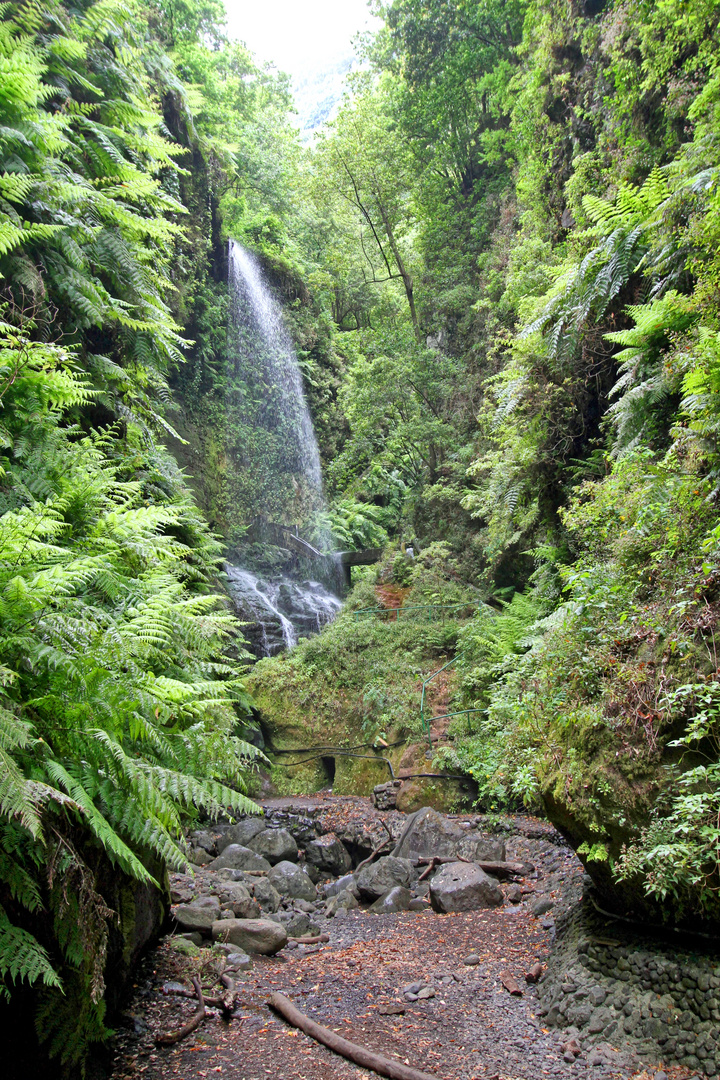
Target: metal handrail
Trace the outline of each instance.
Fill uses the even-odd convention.
[[[427,677],[422,683],[421,704],[421,723],[423,730],[426,731],[430,748],[432,750],[432,741],[430,733],[430,724],[428,720],[426,729],[426,720],[424,711],[426,690],[427,684],[443,671],[455,664],[461,654],[458,654],[440,668]]]
[[[428,611],[429,615],[428,621],[432,621],[432,614],[436,611],[456,610],[466,608],[473,608],[477,606],[475,600],[450,604],[404,605],[392,608],[378,607],[357,610],[353,613],[355,621],[359,621],[360,616],[377,615],[381,614],[388,615],[396,614],[395,621],[399,621],[401,612],[422,611]]]

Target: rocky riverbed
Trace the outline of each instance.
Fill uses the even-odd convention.
[[[271,1075],[308,1080],[371,1075],[291,1028],[266,1006],[271,992],[280,990],[311,1018],[351,1040],[448,1080],[593,1076],[602,1078],[715,1076],[718,1071],[720,958],[711,951],[638,938],[635,930],[597,912],[582,896],[589,883],[578,860],[548,824],[526,816],[492,820],[472,815],[448,817],[427,809],[412,815],[376,810],[367,799],[274,800],[265,805],[265,816],[207,826],[188,837],[195,874],[172,875],[173,923],[170,934],[145,962],[115,1041],[113,1080],[217,1077],[256,1080]],[[193,975],[231,995],[232,1014],[216,1008],[193,1033],[173,1046],[157,1046],[157,1036],[179,1028],[198,1006],[191,996]],[[301,937],[326,938],[305,944]]]

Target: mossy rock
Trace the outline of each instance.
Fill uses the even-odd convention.
[[[477,790],[471,780],[428,778],[417,777],[405,781],[399,790],[397,798],[397,809],[406,813],[410,813],[428,805],[439,812],[449,813],[471,807],[477,796]]]

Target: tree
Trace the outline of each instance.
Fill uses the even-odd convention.
[[[320,196],[350,210],[350,217],[343,224],[354,233],[364,283],[374,285],[397,280],[402,282],[415,338],[421,342],[422,334],[416,307],[412,266],[413,256],[411,238],[414,222],[411,200],[412,177],[408,147],[392,114],[390,99],[382,83],[376,84],[366,77],[356,83],[357,94],[346,102],[329,134],[320,140],[315,159],[315,169]]]

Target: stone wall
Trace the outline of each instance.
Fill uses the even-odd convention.
[[[657,1061],[657,1046],[667,1064],[674,1061],[712,1077],[720,1074],[720,945],[698,938],[695,951],[684,937],[680,949],[673,942],[633,937],[620,922],[611,922],[586,910],[574,913],[564,926],[559,923],[559,938],[539,989],[543,1015],[547,1025],[577,1030],[585,1041],[608,1041],[615,1045],[629,1044],[641,1055]]]

